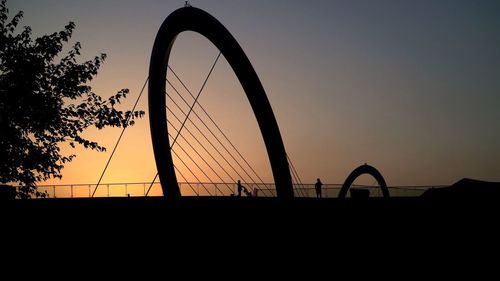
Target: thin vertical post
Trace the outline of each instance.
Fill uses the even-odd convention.
[[[73,185],[70,185],[71,191],[71,198],[73,198]]]

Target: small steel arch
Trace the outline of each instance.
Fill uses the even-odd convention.
[[[385,180],[382,175],[377,169],[369,165],[365,164],[358,167],[354,170],[350,174],[345,181],[339,193],[338,198],[345,198],[349,189],[354,181],[360,176],[364,174],[368,174],[374,177],[377,181],[382,191],[384,197],[389,198],[390,196]]]

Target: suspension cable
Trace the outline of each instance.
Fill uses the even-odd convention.
[[[291,172],[292,180],[292,184],[294,192],[294,193],[296,192],[298,193],[297,196],[301,195],[300,192],[300,188],[296,189],[297,184],[298,186],[298,181],[294,172],[292,170]]]
[[[182,177],[184,181],[191,189],[198,197],[199,195],[199,193],[193,188],[191,184],[179,169],[174,165],[174,168],[177,172]],[[147,197],[151,188],[152,184],[148,189],[144,196]],[[156,180],[157,176],[154,177],[153,184]]]
[[[127,118],[124,126],[115,145],[109,158],[102,172],[94,190],[92,194],[91,198],[93,198],[98,188],[105,173],[118,146],[126,129],[128,126],[128,122],[133,115],[133,113],[142,95],[146,85],[149,79],[149,77],[147,77],[141,90],[139,94],[131,111],[131,113]]]
[[[208,80],[211,75],[216,64],[218,60],[221,55],[221,53],[220,51],[214,62],[207,76],[204,81],[200,90],[188,112],[186,115],[186,116],[180,127],[176,136],[173,141],[171,148],[171,150],[181,132],[184,127],[186,123],[189,118],[189,116],[193,110],[193,109],[197,102]]]
[[[210,115],[205,109],[198,101],[197,103],[198,105],[209,119],[215,126],[218,130],[240,157],[244,162],[257,177],[264,186],[269,190],[269,187],[267,186],[259,175],[248,162],[243,156],[233,143],[231,142],[227,136]],[[168,67],[187,92],[191,95],[192,99],[194,96],[173,69],[172,67],[168,66]]]
[[[199,196],[199,193],[192,187],[190,183],[177,167],[174,164],[174,169],[178,172],[187,184],[188,184],[195,194]],[[191,173],[198,181],[199,182],[201,182],[192,171],[185,163],[175,152],[172,148],[172,151],[186,167]],[[148,190],[145,195],[145,197],[147,197],[152,187],[158,176],[158,173],[157,173],[154,178],[148,189]],[[202,184],[207,193],[211,195],[210,193],[203,184]]]
[[[287,154],[288,162],[290,165],[290,171],[292,172],[292,176],[294,179],[295,183],[297,187],[297,193],[303,194],[301,195],[304,197],[306,197],[303,190],[304,188],[304,186],[301,181],[299,175],[297,171],[293,165],[292,161]]]
[[[185,142],[195,153],[210,169],[218,178],[221,182],[227,186],[230,191],[232,191],[232,190],[228,183],[225,182],[222,178],[210,165],[205,159],[191,143],[181,134],[180,136],[182,140],[186,141]],[[177,130],[174,126],[170,121],[171,120],[167,120],[168,124],[175,130],[177,131]],[[187,131],[187,126],[186,129]]]
[[[198,192],[193,188],[191,184],[179,169],[174,165],[174,168],[188,185],[194,193],[198,196],[199,196],[199,192]],[[149,190],[148,191],[149,193]],[[147,197],[147,194],[146,195]]]
[[[181,149],[195,165],[203,174],[209,181],[212,185],[214,185],[216,190],[218,190],[222,195],[223,193],[211,179],[206,173],[192,157],[187,152],[180,144],[181,143],[177,143],[177,147]],[[202,185],[208,193],[208,191],[202,182]],[[169,132],[169,136],[172,138],[173,138],[171,134]],[[178,155],[176,156],[180,158]]]
[[[220,163],[207,149],[192,132],[188,127],[185,127],[185,131],[187,131],[191,136],[203,149],[210,157],[225,173],[233,182],[237,182]],[[177,115],[171,111],[167,105],[167,108],[172,115],[173,116],[180,122],[181,122]],[[166,121],[170,122],[169,120]]]
[[[237,170],[227,159],[215,145],[207,137],[196,124],[190,119],[191,124],[196,128],[201,135],[210,145],[233,171],[237,174],[240,179],[242,179],[243,183],[247,184],[248,182],[245,181],[244,178]],[[177,107],[183,114],[186,114],[178,104],[171,97],[167,92],[167,95]],[[181,120],[177,117],[175,118],[179,121]],[[171,114],[175,117],[177,115],[173,114]],[[255,181],[250,177],[251,181]],[[173,113],[171,109],[170,111],[172,113]],[[167,109],[169,109],[168,107],[167,105]]]
[[[196,97],[194,102],[189,111],[186,115],[186,117],[184,121],[179,129],[177,134],[173,141],[171,147],[170,145],[170,149],[171,151],[176,142],[179,135],[184,127],[186,122],[189,118],[189,116],[193,109],[205,86],[213,71],[213,70],[221,55],[220,51],[210,69],[210,70],[203,83],[197,96]],[[148,190],[148,193],[157,177],[158,175],[158,171],[157,174],[151,184]]]
[[[147,193],[146,191],[145,197],[147,197],[150,191],[158,176],[158,173],[156,173],[149,187]],[[175,164],[174,167],[175,169]]]
[[[248,173],[236,159],[233,155],[220,140],[195,111],[193,113],[200,121],[204,126],[217,141],[229,155],[244,173],[249,177],[252,182],[256,183],[255,179]],[[222,154],[215,146],[212,142],[210,142],[197,126],[194,123],[190,118],[191,122],[209,142],[216,151],[218,151],[220,156],[225,160],[228,165],[232,166]],[[185,104],[189,105],[189,104],[171,82],[168,79],[167,81],[177,94],[184,102]],[[179,110],[185,114],[181,107],[175,102],[169,94],[170,98],[179,109]],[[261,183],[265,186],[265,188],[269,190],[266,184],[261,179]],[[238,174],[239,177],[243,179],[243,177],[232,167],[234,171]],[[253,169],[250,165],[250,169],[254,170]],[[246,162],[244,158],[242,159]],[[259,179],[261,178],[257,175]],[[198,105],[200,105],[199,103],[198,101]],[[212,122],[214,122],[213,120],[212,118]],[[248,166],[248,161],[247,164]]]
[[[181,162],[189,171],[194,177],[198,182],[199,184],[200,182],[205,190],[206,190],[209,195],[212,195],[208,189],[206,187],[196,175],[182,159],[176,152],[174,149],[171,149],[171,150],[173,153]]]
[[[295,187],[298,186],[298,180],[293,170],[291,170],[292,181],[292,185],[295,192],[296,190],[298,194],[296,195],[303,195],[300,191],[300,187],[296,189]]]
[[[209,150],[203,145],[199,139],[189,128],[190,127],[185,127],[185,131],[190,135],[203,150],[220,168],[229,178],[232,182],[236,182],[236,179],[226,170]],[[221,152],[217,150],[211,141],[207,139],[199,127],[191,120],[190,121],[192,124],[198,131],[211,145],[218,154],[221,155]],[[234,191],[211,166],[207,163],[207,165],[227,187],[230,191]],[[207,161],[201,156],[197,149],[195,149],[185,137],[181,133],[181,138],[185,140],[191,147],[200,158],[205,162]],[[180,123],[182,122],[175,112],[167,105],[166,107],[169,113]],[[181,112],[185,114],[177,103],[173,99],[172,101],[177,107]],[[262,189],[262,191],[265,195],[268,191],[272,196],[272,192],[270,190]],[[175,129],[175,127],[171,121],[167,119],[167,123]],[[228,165],[241,177],[239,174],[231,164]]]
[[[297,181],[298,181],[299,186],[303,187],[302,188],[302,194],[305,198],[306,197],[303,190],[304,190],[304,186],[300,177],[297,171],[294,166],[292,161],[288,154],[287,153],[287,158],[291,168],[292,172],[292,174],[295,173]]]

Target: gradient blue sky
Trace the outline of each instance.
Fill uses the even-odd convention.
[[[319,176],[324,182],[342,183],[352,169],[365,162],[374,165],[384,174],[389,185],[451,184],[464,176],[500,182],[500,1],[382,1],[233,1],[191,1],[192,5],[203,9],[215,16],[231,31],[248,55],[262,81],[277,117],[287,150],[305,182],[312,182]],[[26,12],[22,25],[31,25],[36,35],[60,30],[70,20],[78,24],[72,42],[81,41],[84,49],[83,57],[88,59],[101,52],[108,53],[108,60],[93,83],[95,92],[108,96],[124,87],[131,88],[132,96],[122,109],[127,108],[138,93],[147,75],[151,50],[158,28],[167,15],[183,5],[184,1],[85,1],[11,0],[7,3],[12,14],[20,9]],[[266,154],[253,115],[241,89],[226,62],[221,61],[201,100],[267,181],[272,181]],[[103,182],[124,181],[149,181],[155,174],[147,117],[125,134],[125,141],[119,149]],[[187,33],[180,36],[174,48],[172,64],[194,88],[198,89],[217,52],[208,41],[196,34]],[[64,170],[63,183],[96,182],[109,154],[80,150],[78,158]],[[119,130],[91,131],[87,134],[111,148],[119,134]],[[145,98],[140,103],[141,109],[147,110]]]

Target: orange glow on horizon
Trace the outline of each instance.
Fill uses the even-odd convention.
[[[361,164],[368,163],[381,171],[389,185],[428,185],[451,184],[464,177],[500,182],[500,134],[498,130],[500,117],[498,92],[500,92],[496,27],[500,24],[496,3],[454,3],[454,12],[450,12],[448,2],[391,3],[390,8],[382,3],[353,4],[349,1],[320,1],[313,6],[299,1],[283,3],[229,1],[219,3],[215,1],[200,6],[221,21],[231,32],[247,54],[264,86],[278,122],[287,151],[304,183],[314,183],[318,176],[325,183],[342,183],[350,172]],[[24,10],[25,16],[21,24],[32,26],[34,35],[49,33],[60,29],[69,19],[77,22],[77,29],[69,45],[77,41],[82,41],[82,62],[102,52],[108,53],[108,58],[91,84],[94,91],[105,98],[124,88],[130,88],[130,95],[119,107],[123,110],[130,110],[147,76],[152,45],[158,28],[169,12],[179,8],[179,3],[164,2],[151,4],[134,1],[123,1],[120,6],[92,1],[75,9],[77,2],[65,1],[55,6],[42,1],[8,1],[10,11]],[[256,120],[242,89],[225,59],[221,59],[199,100],[265,182],[273,182],[269,161]],[[149,128],[146,91],[137,107],[147,114],[126,131],[122,141],[101,183],[151,182],[156,173]],[[76,159],[64,167],[62,180],[52,179],[41,184],[88,184],[77,191],[83,195],[88,193],[88,187],[96,184],[120,133],[120,129],[109,128],[104,130],[89,129],[84,136],[105,146],[108,151],[100,153],[79,147],[73,150],[64,145],[60,148],[65,155],[76,154]],[[173,47],[171,65],[195,95],[218,52],[205,38],[190,31],[180,35]],[[173,147],[201,181],[220,181],[219,177],[202,161],[182,139],[178,143],[189,152],[208,176],[199,171],[179,148]],[[219,156],[222,166],[228,170],[229,176],[204,152],[204,156],[224,181],[231,182],[247,175],[237,175]],[[174,155],[176,165],[188,181],[198,181]],[[125,194],[124,187],[118,187],[115,195]],[[196,143],[192,136],[183,133],[189,142]],[[210,144],[202,140],[202,146],[210,150]],[[99,187],[98,194],[107,193],[106,189]],[[140,192],[144,187],[139,186],[132,193]],[[189,123],[187,128],[199,135]],[[174,81],[176,88],[182,89],[181,85]],[[169,118],[177,127],[179,122]],[[102,8],[95,12],[96,4]],[[178,181],[184,181],[178,173]]]

